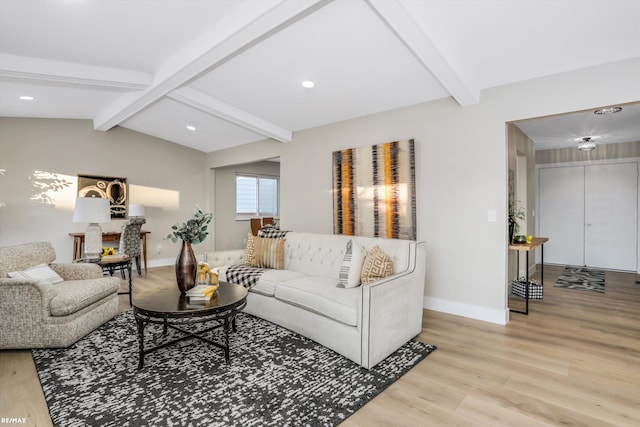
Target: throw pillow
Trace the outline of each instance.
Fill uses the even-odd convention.
[[[276,238],[278,239],[285,238],[288,231],[281,231],[281,230],[271,227],[269,228],[262,228],[262,229],[258,231],[258,235],[257,236],[261,238]]]
[[[61,277],[53,270],[46,264],[41,264],[23,271],[8,272],[8,276],[11,278],[18,278],[28,280],[44,281],[52,284],[56,284],[64,281],[62,277]]]
[[[365,251],[362,247],[352,240],[347,241],[347,246],[339,274],[339,282],[337,286],[343,288],[352,288],[360,285],[363,262],[365,255]]]
[[[284,249],[285,239],[263,238],[256,237],[255,242],[255,261],[253,265],[254,267],[278,269],[283,269],[284,261]]]
[[[386,254],[376,245],[367,253],[362,267],[361,278],[361,283],[364,284],[370,283],[393,274],[393,264],[391,258]]]
[[[248,233],[247,243],[243,257],[242,265],[246,265],[251,266],[255,264],[255,241],[256,237],[252,234]]]

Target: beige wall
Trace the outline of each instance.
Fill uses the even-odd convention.
[[[70,261],[72,257],[72,239],[67,233],[84,231],[86,224],[73,223],[71,219],[77,188],[77,174],[127,177],[130,190],[130,203],[142,203],[146,206],[147,224],[142,228],[151,231],[148,240],[149,266],[174,263],[179,245],[164,239],[170,231],[172,224],[189,219],[195,203],[207,210],[206,184],[206,155],[198,151],[122,128],[117,127],[107,132],[94,131],[90,120],[81,120],[0,118],[0,169],[6,169],[4,176],[0,176],[0,200],[7,204],[0,209],[0,242],[2,246],[37,240],[52,241],[59,261]],[[208,245],[213,246],[213,238],[193,247],[200,256]],[[122,221],[101,224],[104,231],[120,229]],[[159,255],[156,250],[158,245],[163,246]]]
[[[213,153],[209,157],[209,168],[277,156],[281,157],[281,224],[283,228],[301,231],[332,233],[331,152],[338,149],[364,146],[394,140],[414,138],[416,142],[417,214],[418,239],[427,241],[427,274],[424,305],[433,309],[503,324],[508,318],[506,287],[508,282],[506,241],[507,179],[508,156],[506,122],[639,100],[640,90],[637,78],[640,73],[640,61],[634,60],[496,88],[482,92],[481,104],[462,108],[449,98],[294,133],[292,143],[283,144],[265,141]],[[498,212],[497,223],[488,223],[487,214],[492,208]]]
[[[237,165],[215,169],[214,174],[215,181],[214,192],[214,200],[216,216],[215,229],[215,245],[217,250],[239,249],[244,247],[246,241],[247,235],[250,231],[250,224],[248,220],[236,220],[236,173],[242,173],[273,176],[278,177],[280,173],[280,163],[271,161],[263,161],[247,164]]]

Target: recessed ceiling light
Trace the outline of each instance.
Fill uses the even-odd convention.
[[[187,130],[192,131],[196,131],[197,128],[195,126],[191,125],[187,125],[186,128]]]
[[[24,96],[20,96],[19,99],[22,100],[31,101],[35,99],[33,96],[32,96],[22,95]]]
[[[306,80],[302,82],[302,86],[306,88],[313,88],[315,85],[316,84],[312,81]]]
[[[609,108],[605,108],[599,109],[594,111],[594,114],[599,115],[603,115],[616,113],[621,111],[622,109],[622,107],[607,107]]]

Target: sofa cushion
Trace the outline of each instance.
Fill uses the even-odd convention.
[[[43,281],[52,284],[56,284],[62,282],[63,278],[59,275],[46,264],[41,264],[22,271],[9,272],[8,275],[11,278],[16,278],[20,279],[29,280]]]
[[[308,276],[291,280],[277,284],[274,298],[322,315],[350,326],[357,326],[358,304],[361,292],[360,287],[345,289],[336,287],[336,278],[317,276]]]
[[[287,270],[278,270],[271,269],[264,271],[256,285],[251,288],[250,291],[264,295],[273,297],[275,294],[276,285],[282,282],[305,277],[305,274]]]
[[[64,316],[72,314],[100,300],[113,293],[117,293],[119,286],[118,281],[106,281],[101,278],[99,279],[76,281],[66,281],[56,285],[57,295],[53,297],[50,303],[50,311],[52,316]]]
[[[367,253],[362,267],[361,278],[361,283],[364,284],[370,283],[393,274],[393,264],[390,257],[386,254],[376,245]]]

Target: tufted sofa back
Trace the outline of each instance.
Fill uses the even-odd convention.
[[[371,250],[375,244],[393,259],[394,273],[405,271],[409,266],[411,245],[416,242],[406,240],[338,235],[318,234],[294,232],[289,232],[286,236],[284,252],[284,269],[296,271],[311,275],[315,275],[338,278],[340,269],[346,249],[347,242],[351,239],[367,250]]]
[[[56,259],[55,251],[50,242],[33,242],[31,243],[26,243],[13,246],[0,247],[0,277],[4,278],[8,277],[9,272],[25,270],[31,267],[41,264],[49,264]]]

